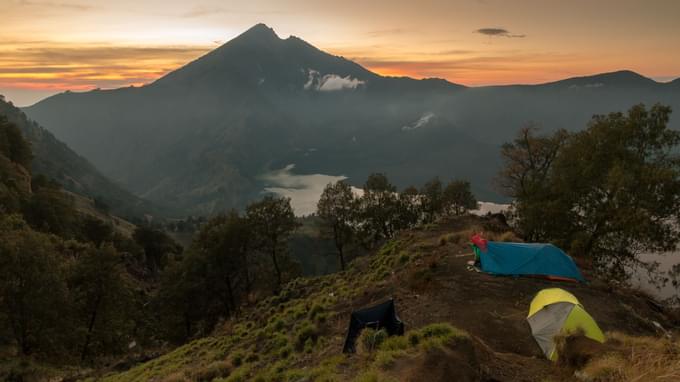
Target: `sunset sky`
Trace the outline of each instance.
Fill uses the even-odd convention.
[[[117,87],[147,83],[213,49],[259,22],[268,24],[283,38],[295,35],[328,52],[349,58],[380,74],[446,78],[450,81],[472,86],[517,83],[539,83],[573,76],[625,69],[630,69],[662,82],[680,77],[680,1],[670,0],[516,0],[405,1],[395,0],[345,0],[341,1],[263,0],[232,1],[122,0],[0,0],[0,93],[18,105],[28,105],[56,92]]]

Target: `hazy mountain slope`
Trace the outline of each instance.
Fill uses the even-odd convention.
[[[452,120],[486,141],[499,144],[512,138],[520,127],[533,123],[547,130],[562,128],[570,130],[579,130],[584,128],[593,115],[626,110],[637,103],[653,104],[659,102],[673,106],[675,110],[680,110],[680,91],[669,84],[659,83],[628,70],[585,77],[580,77],[539,85],[520,85],[471,88],[460,94],[456,95],[451,108]],[[680,128],[679,118],[672,118],[671,127]]]
[[[154,201],[172,204],[188,212],[206,213],[243,205],[262,191],[261,174],[293,163],[300,172],[350,176],[350,182],[360,186],[370,172],[383,171],[400,186],[420,184],[432,176],[469,178],[479,198],[499,200],[490,182],[500,163],[498,147],[526,123],[534,122],[548,129],[565,128],[573,130],[584,128],[593,114],[624,110],[636,103],[663,102],[680,109],[680,93],[674,84],[661,84],[628,71],[572,79],[534,86],[507,86],[468,88],[438,79],[418,80],[378,76],[352,61],[323,52],[296,37],[281,39],[269,28],[259,24],[222,46],[145,87],[58,94],[25,109],[28,114],[45,125],[105,173],[139,195]]]
[[[32,174],[41,174],[57,181],[66,189],[77,194],[93,198],[98,198],[109,206],[114,214],[127,217],[140,217],[144,214],[154,214],[159,212],[158,208],[126,191],[100,174],[94,166],[74,152],[64,143],[56,139],[54,135],[33,121],[29,120],[24,113],[10,103],[0,100],[0,114],[5,116],[20,128],[24,135],[31,144],[34,157],[32,161]]]

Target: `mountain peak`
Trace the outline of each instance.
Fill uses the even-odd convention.
[[[543,84],[551,86],[556,85],[562,85],[566,84],[572,87],[578,87],[582,86],[587,88],[592,87],[614,86],[635,87],[652,85],[658,83],[653,80],[640,74],[630,70],[621,70],[619,71],[609,72],[592,75],[568,78],[568,79]]]
[[[239,40],[258,41],[280,40],[279,36],[276,33],[272,28],[263,23],[258,23],[241,34],[235,38]]]

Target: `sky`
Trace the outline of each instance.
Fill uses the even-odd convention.
[[[627,69],[660,81],[668,81],[680,76],[680,1],[672,0],[430,0],[412,1],[390,0],[252,0],[238,1],[116,0],[0,0],[2,26],[0,30],[0,93],[19,106],[29,105],[51,94],[67,90],[78,91],[146,84],[197,58],[233,38],[257,23],[264,23],[273,28],[280,37],[297,36],[325,51],[351,59],[381,75],[405,75],[417,78],[437,77],[468,86],[547,82],[570,77]]]

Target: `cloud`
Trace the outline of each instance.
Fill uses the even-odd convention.
[[[337,91],[347,89],[355,89],[359,86],[365,84],[365,82],[355,78],[349,76],[343,77],[333,74],[323,76],[318,91]]]
[[[429,123],[431,119],[435,117],[435,114],[431,112],[426,112],[414,123],[410,125],[407,125],[402,127],[402,131],[406,131],[415,130],[421,128],[425,126]]]
[[[70,44],[48,43],[25,46],[20,45],[0,47],[0,87],[11,88],[68,90],[84,90],[98,88],[122,87],[132,84],[138,85],[150,82],[207,52],[212,47],[194,46],[180,46],[176,47],[158,46],[143,47],[133,46],[113,46],[106,44],[88,44],[82,45]]]
[[[469,85],[479,85],[538,82],[545,82],[563,78],[563,69],[565,64],[578,62],[582,57],[571,53],[555,52],[525,52],[513,50],[504,50],[485,54],[477,54],[470,56],[441,56],[421,57],[414,59],[386,56],[356,56],[350,58],[370,70],[384,75],[395,76],[410,76],[416,78],[425,78],[432,77],[445,78],[453,82]],[[538,73],[536,68],[541,68],[543,73],[556,73],[551,75]]]
[[[189,10],[181,14],[181,17],[188,18],[197,18],[209,16],[228,14],[236,14],[259,15],[267,15],[284,14],[285,12],[281,10],[267,9],[264,10],[260,9],[252,10],[228,8],[217,6],[197,5]]]
[[[360,86],[365,84],[365,81],[354,78],[348,75],[344,77],[336,74],[328,74],[321,76],[318,71],[309,69],[308,74],[308,79],[304,86],[304,90],[313,90],[325,92],[339,91],[358,88]]]
[[[382,29],[369,31],[365,34],[371,37],[391,36],[394,35],[402,34],[406,33],[406,30],[401,28],[393,28],[389,29]]]
[[[67,9],[72,10],[85,11],[90,10],[96,8],[94,5],[88,4],[69,2],[64,1],[60,2],[44,1],[21,0],[13,2],[17,4],[17,5],[35,7],[52,8]]]
[[[527,36],[523,34],[513,34],[506,29],[502,28],[480,28],[473,32],[493,37],[497,37],[518,38],[523,38]]]

